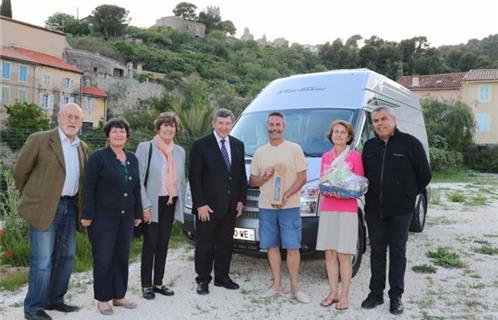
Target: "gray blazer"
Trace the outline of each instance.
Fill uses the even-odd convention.
[[[144,183],[148,160],[148,157],[151,141],[147,141],[139,144],[136,151],[136,156],[139,162],[139,167],[141,187],[141,194],[143,209],[151,208],[152,214],[152,221],[158,223],[158,200],[160,188],[160,180],[161,170],[165,159],[161,155],[159,149],[152,143],[152,155],[150,163],[147,185],[146,189]],[[183,214],[184,200],[186,188],[185,179],[185,160],[186,156],[185,151],[182,147],[175,145],[173,153],[176,169],[176,175],[177,177],[176,186],[178,197],[175,209],[175,219],[183,223]]]

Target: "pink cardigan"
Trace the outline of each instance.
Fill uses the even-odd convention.
[[[343,199],[332,197],[322,197],[320,205],[320,211],[331,212],[348,212],[357,213],[358,207],[356,199]],[[360,152],[354,151],[350,151],[345,161],[350,164],[354,173],[358,175],[364,176],[364,172],[362,160]],[[335,150],[333,147],[332,150],[324,153],[321,159],[321,166],[320,175],[323,175],[325,165],[330,165],[337,155]]]

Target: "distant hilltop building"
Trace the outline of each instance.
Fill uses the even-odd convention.
[[[254,36],[249,32],[249,28],[245,27],[247,28],[244,28],[244,32],[242,36],[241,35],[241,40],[254,40]]]
[[[157,20],[154,27],[171,27],[172,29],[184,31],[188,32],[192,34],[197,37],[204,38],[206,32],[206,28],[204,24],[196,22],[184,20],[183,18],[176,16],[166,16],[168,17],[163,17]]]

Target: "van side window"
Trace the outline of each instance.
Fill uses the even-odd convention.
[[[362,151],[364,143],[375,136],[375,132],[374,132],[372,123],[371,114],[369,111],[364,111],[365,117],[365,125],[364,123],[363,129],[361,133],[359,143],[357,149],[360,153]]]

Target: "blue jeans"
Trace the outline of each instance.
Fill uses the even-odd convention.
[[[30,267],[28,285],[28,291],[24,303],[24,312],[31,312],[43,309],[48,305],[62,302],[67,290],[70,277],[76,257],[76,218],[77,204],[76,200],[59,201],[56,214],[52,223],[49,229],[45,231],[40,231],[30,226],[29,233],[31,248]]]

